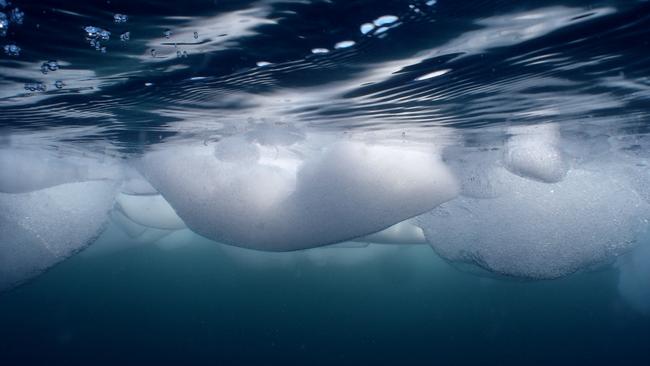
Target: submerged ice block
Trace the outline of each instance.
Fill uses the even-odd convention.
[[[650,208],[646,202],[621,179],[602,173],[584,170],[571,170],[563,181],[553,184],[539,182],[504,173],[509,192],[495,199],[475,199],[462,197],[442,205],[431,212],[417,218],[428,240],[438,254],[451,262],[471,263],[493,272],[511,276],[542,279],[560,277],[614,258],[633,247],[637,236],[648,224]]]
[[[349,140],[290,155],[283,146],[270,149],[260,149],[256,143],[250,142],[240,150],[250,152],[244,156],[228,154],[226,159],[219,144],[232,144],[232,140],[220,142],[217,146],[192,146],[172,147],[149,153],[142,160],[142,170],[154,187],[159,190],[190,229],[212,240],[253,249],[279,251],[300,249],[336,243],[370,234],[427,211],[456,196],[458,189],[455,179],[436,153],[428,147],[398,143],[372,143]]]
[[[114,204],[114,185],[106,182],[83,182],[65,184],[28,193],[14,194],[0,193],[0,291],[5,290],[28,280],[88,245],[100,234],[108,219],[108,214]]]

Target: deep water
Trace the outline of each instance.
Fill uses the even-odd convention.
[[[0,366],[34,365],[650,365],[650,2],[641,0],[254,0],[0,0]]]
[[[27,285],[0,298],[0,333],[2,357],[9,364],[208,364],[220,365],[341,364],[433,364],[568,365],[647,364],[650,320],[637,314],[618,299],[616,270],[592,272],[552,281],[534,282],[481,278],[453,269],[423,246],[403,254],[417,258],[417,266],[408,265],[402,257],[385,258],[381,261],[348,267],[322,267],[301,263],[289,268],[259,269],[224,258],[217,248],[209,246],[168,252],[144,248],[103,258],[74,257]]]

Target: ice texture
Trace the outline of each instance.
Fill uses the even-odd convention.
[[[568,170],[568,164],[565,159],[559,145],[560,139],[560,134],[557,125],[551,124],[539,124],[541,125],[514,127],[508,132],[513,135],[508,140],[505,147],[504,158],[505,165],[511,172],[520,176],[544,182],[551,183],[558,182],[563,179]]]
[[[490,271],[505,275],[538,279],[557,278],[606,261],[611,261],[634,246],[637,234],[648,224],[649,207],[627,183],[615,176],[593,171],[572,169],[563,181],[553,184],[538,182],[506,173],[508,193],[493,199],[475,199],[462,197],[442,205],[431,212],[417,218],[428,240],[438,254],[449,261],[474,264]]]
[[[119,179],[121,175],[121,168],[118,164],[111,161],[102,161],[89,157],[74,156],[62,157],[51,151],[32,149],[5,148],[0,150],[0,192],[9,193],[23,193],[42,189],[66,183],[94,180],[112,180]]]
[[[397,143],[380,143],[346,140],[293,154],[282,146],[265,147],[249,140],[249,146],[238,145],[248,154],[224,154],[232,150],[234,146],[219,147],[233,141],[220,141],[216,146],[178,146],[148,153],[142,160],[142,170],[150,182],[165,198],[191,230],[215,241],[259,250],[280,251],[301,249],[336,243],[370,234],[427,211],[456,196],[458,189],[455,179],[436,153],[431,148]]]
[[[120,210],[130,219],[134,222],[147,227],[168,230],[178,230],[187,228],[183,221],[165,199],[160,195],[133,195],[121,193],[116,196],[116,201]]]
[[[0,291],[13,287],[35,276],[88,245],[101,233],[108,219],[108,214],[114,203],[114,186],[106,182],[84,182],[65,184],[33,192],[16,194],[0,193]]]

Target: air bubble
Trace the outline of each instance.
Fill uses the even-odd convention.
[[[14,44],[9,44],[4,46],[4,53],[10,56],[19,56],[21,49],[20,47]]]
[[[126,23],[128,19],[128,16],[123,14],[115,14],[114,17],[114,22],[117,23]]]

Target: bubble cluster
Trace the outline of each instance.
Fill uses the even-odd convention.
[[[59,69],[59,66],[57,61],[53,60],[48,60],[50,61],[44,62],[41,66],[41,72],[44,74],[46,74],[51,71],[55,71]]]
[[[19,56],[21,49],[20,47],[14,44],[9,44],[4,46],[4,53],[10,56]]]
[[[115,23],[126,23],[128,19],[128,16],[123,14],[118,14],[120,13],[116,14],[115,14],[113,18]]]

